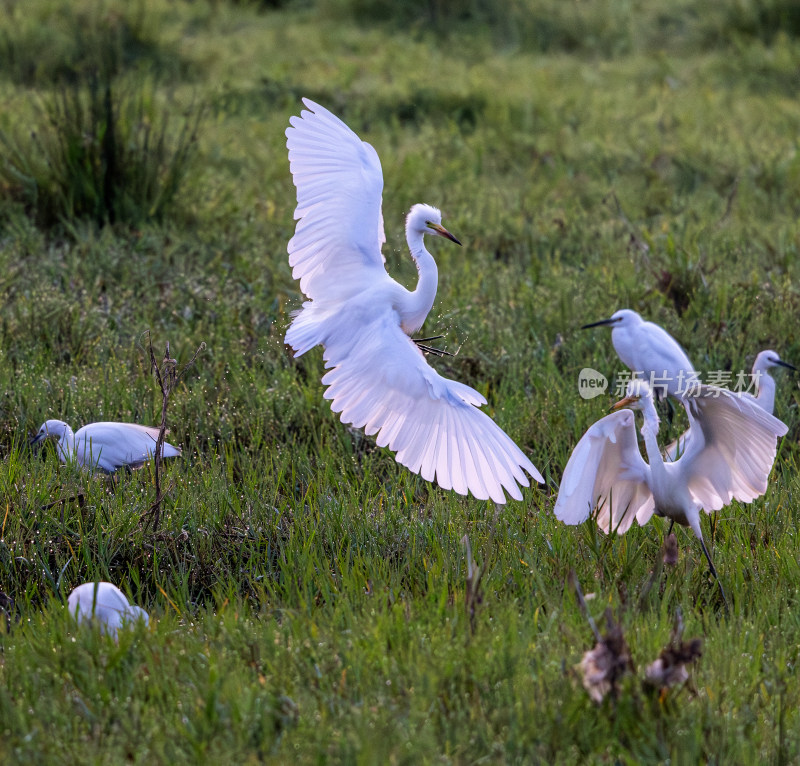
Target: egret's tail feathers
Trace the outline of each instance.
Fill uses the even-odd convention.
[[[181,456],[182,452],[181,448],[168,443],[164,441],[162,448],[162,457],[166,458],[173,457],[177,457]]]

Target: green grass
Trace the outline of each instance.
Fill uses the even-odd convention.
[[[800,760],[800,624],[798,378],[779,372],[776,414],[789,424],[766,496],[703,520],[732,609],[725,613],[696,539],[679,530],[679,558],[646,593],[666,529],[658,519],[619,538],[558,523],[551,512],[561,474],[576,440],[611,404],[609,395],[587,402],[578,397],[577,372],[590,365],[612,377],[620,368],[606,331],[577,329],[622,307],[634,308],[674,334],[700,370],[749,369],[758,350],[774,347],[789,362],[800,362],[798,27],[790,5],[756,0],[715,3],[517,1],[504,16],[486,3],[431,2],[410,23],[403,3],[389,21],[378,2],[296,2],[274,11],[261,4],[34,0],[0,18],[0,131],[24,143],[64,80],[82,82],[100,48],[112,55],[111,77],[153,88],[152,101],[168,118],[165,139],[178,139],[187,107],[204,108],[192,162],[171,214],[154,219],[142,205],[125,224],[105,225],[63,213],[44,219],[7,179],[0,187],[0,591],[14,597],[16,622],[0,632],[0,759],[5,763],[511,763],[640,762],[789,763]],[[378,150],[384,170],[385,255],[393,276],[412,286],[416,275],[402,236],[403,213],[417,200],[436,204],[464,248],[434,242],[441,287],[424,332],[443,332],[458,355],[433,364],[488,396],[487,410],[529,455],[548,481],[500,510],[444,491],[401,468],[370,439],[341,425],[322,398],[320,351],[294,361],[282,338],[301,297],[286,260],[295,203],[283,133],[304,94],[330,107]],[[53,449],[32,455],[26,439],[49,416],[78,425],[102,419],[158,422],[161,395],[148,371],[147,330],[158,354],[167,340],[181,365],[206,344],[169,402],[170,437],[185,453],[166,467],[164,517],[157,534],[140,525],[155,493],[151,468],[108,482],[59,465]],[[618,699],[596,706],[583,688],[576,665],[595,640],[567,580],[573,568],[598,622],[608,606],[622,624],[638,674],[623,678]],[[63,605],[72,587],[92,579],[110,579],[151,614],[151,622],[113,640],[74,627]],[[690,637],[704,641],[688,687],[659,699],[642,688],[643,670],[667,643],[678,606]],[[485,573],[473,632],[467,615],[465,533]]]

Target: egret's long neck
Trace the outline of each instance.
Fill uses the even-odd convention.
[[[645,442],[645,446],[652,475],[656,478],[666,475],[663,457],[658,444],[657,439],[660,423],[657,413],[651,399],[648,399],[643,410],[644,420],[641,430],[641,432]]]
[[[73,430],[67,425],[65,425],[63,433],[58,440],[57,445],[57,449],[61,462],[64,463],[74,459],[75,455],[75,436]]]
[[[436,295],[438,284],[438,269],[433,258],[423,245],[423,234],[417,231],[406,231],[408,245],[419,275],[417,286],[403,310],[402,323],[403,330],[410,335],[420,329],[432,307]]]
[[[765,369],[754,369],[753,374],[757,390],[756,399],[757,403],[765,410],[770,413],[773,413],[774,409],[775,387],[776,388],[774,380]]]

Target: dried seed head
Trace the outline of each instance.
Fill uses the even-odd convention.
[[[630,651],[620,626],[612,621],[609,609],[606,613],[608,629],[606,634],[592,649],[584,654],[579,667],[582,673],[582,683],[594,701],[600,703],[610,691],[616,699],[618,692],[618,682],[628,671],[633,669]]]

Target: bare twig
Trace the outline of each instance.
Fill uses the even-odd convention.
[[[163,459],[163,446],[167,432],[167,412],[170,395],[188,368],[193,365],[199,353],[205,349],[205,342],[201,343],[188,363],[179,372],[177,360],[170,356],[169,340],[165,345],[164,358],[160,367],[157,362],[152,343],[152,337],[148,335],[148,346],[151,369],[157,381],[162,394],[162,407],[158,438],[156,442],[154,458],[154,476],[156,491],[155,498],[149,509],[142,517],[146,528],[151,522],[155,533],[158,529],[161,513],[161,505],[166,492],[161,489],[161,466]]]
[[[597,626],[595,621],[589,612],[585,599],[574,569],[570,569],[568,580],[575,591],[578,602],[582,612],[586,618],[598,644],[602,641],[602,637]]]
[[[469,628],[470,635],[473,635],[475,630],[477,608],[482,602],[482,596],[480,590],[480,582],[485,570],[486,560],[482,566],[478,566],[473,560],[470,542],[467,533],[462,538],[461,542],[466,547],[467,570],[465,600],[465,607]]]
[[[487,570],[493,542],[497,520],[499,515],[499,506],[495,505],[495,509],[489,532],[489,536],[483,562],[480,566],[473,560],[470,542],[467,533],[462,537],[461,542],[466,547],[467,569],[465,604],[469,628],[470,637],[475,633],[478,607],[482,604],[483,600],[481,589],[481,581]]]

